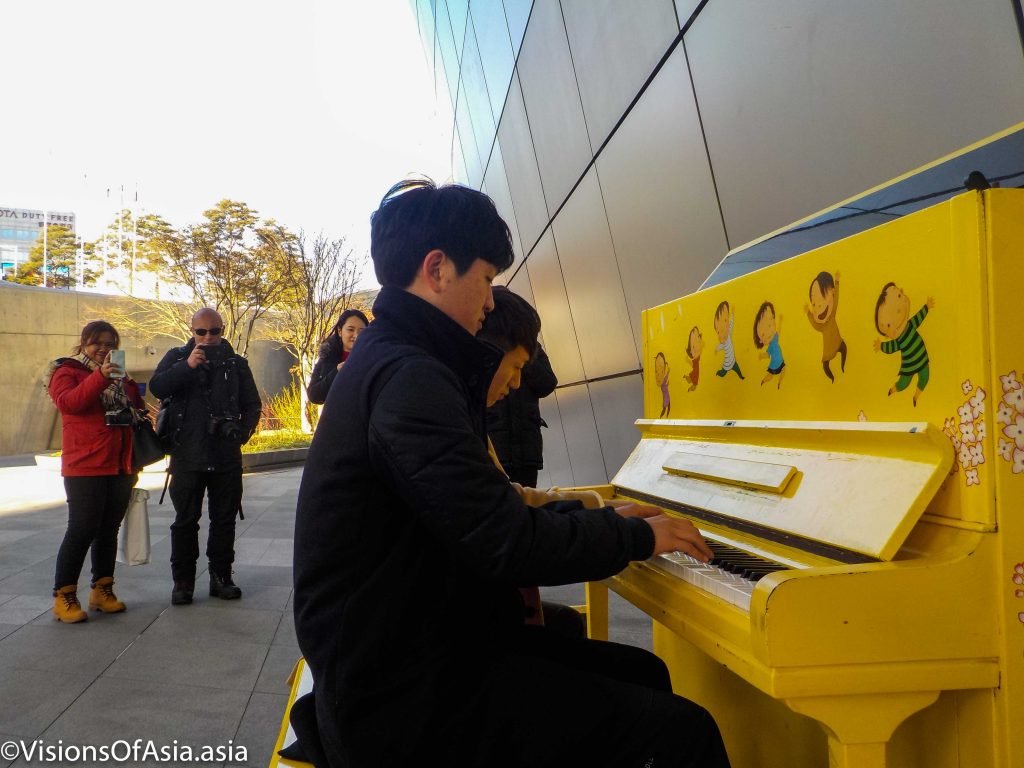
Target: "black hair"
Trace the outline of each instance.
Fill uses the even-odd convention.
[[[881,335],[885,335],[880,328],[878,316],[880,308],[885,302],[888,289],[895,286],[895,282],[889,281],[883,288],[876,303],[875,312],[875,324],[876,328]]]
[[[693,331],[697,331],[700,336],[700,332],[698,326],[695,325],[691,330],[688,336],[686,350],[687,355],[692,361],[693,357],[692,347],[691,343]]]
[[[514,263],[514,255],[509,228],[499,214],[492,200],[481,192],[459,185],[443,185],[439,187],[430,179],[414,179],[400,182],[389,189],[377,209],[371,216],[371,256],[377,281],[383,286],[410,287],[426,254],[435,249],[441,250],[454,262],[457,274],[463,275],[479,257],[502,272]]]
[[[81,354],[86,346],[97,341],[102,333],[109,333],[112,335],[115,349],[119,348],[120,340],[119,334],[112,324],[104,320],[96,320],[88,323],[83,327],[80,336],[80,342],[74,349],[74,354]]]
[[[520,346],[526,349],[532,359],[536,352],[538,345],[537,339],[541,329],[541,320],[535,309],[525,300],[506,287],[498,285],[493,287],[494,309],[487,314],[483,326],[476,336],[497,346],[507,353]]]
[[[337,333],[342,328],[347,320],[352,317],[355,317],[361,320],[365,326],[369,326],[369,321],[364,313],[357,309],[347,309],[343,311],[333,329],[333,333]]]
[[[723,314],[730,312],[730,307],[728,301],[722,301],[716,309],[714,317],[716,323]]]
[[[828,272],[822,271],[812,280],[808,290],[808,297],[810,300],[812,287],[817,284],[823,297],[828,290],[834,290],[835,285],[833,276]]]
[[[765,345],[760,339],[757,328],[762,317],[770,310],[774,318],[775,314],[776,315],[774,306],[771,302],[765,301],[760,306],[755,316],[753,327],[754,342],[756,349],[762,349]]]

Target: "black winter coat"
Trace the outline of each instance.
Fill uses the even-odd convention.
[[[330,336],[321,344],[317,361],[312,372],[307,390],[309,401],[315,404],[321,404],[325,403],[330,387],[338,372],[337,365],[345,360],[343,345],[336,332],[332,332]]]
[[[161,400],[171,398],[162,408],[170,408],[171,429],[174,433],[170,469],[184,471],[223,471],[241,467],[241,445],[248,441],[258,426],[262,403],[247,360],[234,352],[227,340],[219,344],[227,349],[228,357],[224,361],[191,369],[186,362],[196,344],[193,338],[186,345],[169,350],[158,365],[149,383],[151,394]],[[225,437],[223,428],[211,435],[211,419],[236,418],[241,433],[239,439],[232,440]]]
[[[545,425],[540,414],[539,401],[553,392],[558,382],[545,351],[538,346],[537,354],[522,370],[520,387],[509,392],[507,396],[487,410],[487,429],[498,457],[506,471],[513,476],[521,469],[538,470],[543,468],[543,440],[541,429]]]
[[[487,666],[504,648],[525,614],[517,586],[561,584],[605,578],[653,552],[653,532],[642,519],[621,517],[610,510],[557,512],[526,507],[486,453],[485,394],[502,353],[476,339],[436,308],[404,290],[384,287],[373,306],[375,321],[363,334],[332,387],[307,458],[298,497],[294,558],[294,614],[298,643],[313,673],[319,733],[332,765],[441,765],[461,748],[457,733],[472,707]]]

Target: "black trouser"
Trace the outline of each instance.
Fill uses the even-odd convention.
[[[484,689],[460,748],[455,742],[449,757],[467,765],[510,766],[553,766],[582,765],[612,768],[726,768],[729,763],[718,727],[708,712],[695,703],[671,693],[670,677],[662,660],[639,648],[592,640],[568,638],[539,627],[524,627],[521,640],[507,656],[486,671]]]
[[[126,512],[137,476],[133,474],[64,478],[68,508],[68,526],[57,556],[54,589],[77,584],[80,576],[86,553],[91,547],[92,581],[113,576],[117,549],[118,531]]]
[[[209,529],[206,552],[211,570],[221,575],[228,574],[234,561],[234,544],[236,517],[242,499],[242,469],[238,468],[220,472],[188,471],[176,470],[172,472],[169,491],[175,511],[175,520],[171,527],[171,562],[172,578],[176,581],[194,581],[199,553],[198,534],[204,494],[208,495]]]

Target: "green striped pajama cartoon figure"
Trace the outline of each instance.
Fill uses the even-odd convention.
[[[925,343],[918,330],[935,302],[931,296],[917,313],[910,317],[910,297],[891,281],[883,287],[876,305],[875,322],[877,330],[887,341],[874,339],[874,349],[889,355],[899,351],[902,357],[897,381],[889,390],[889,395],[907,388],[916,375],[917,383],[912,402],[915,406],[929,379],[929,360]]]

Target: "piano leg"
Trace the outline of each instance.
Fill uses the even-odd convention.
[[[608,636],[609,611],[608,604],[609,599],[607,586],[599,582],[585,582],[585,594],[587,609],[587,635],[590,639],[607,640]]]
[[[906,718],[937,701],[939,691],[931,691],[850,696],[793,698],[786,700],[786,704],[795,711],[817,720],[824,726],[828,736],[829,768],[886,768],[886,745],[895,730]]]

